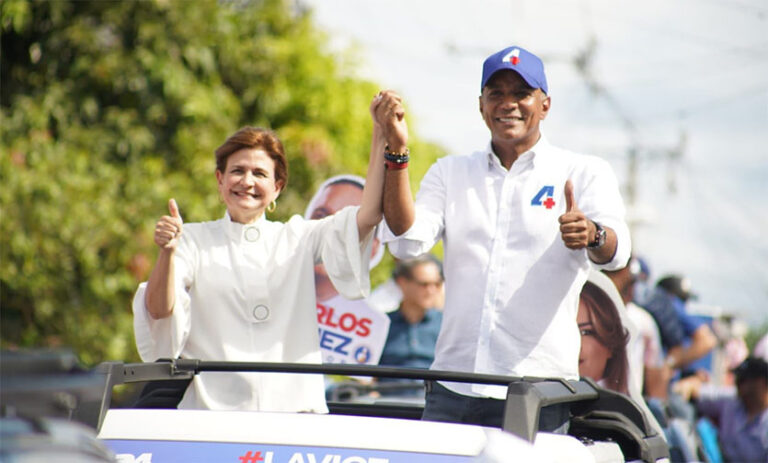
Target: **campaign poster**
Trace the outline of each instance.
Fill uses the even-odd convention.
[[[338,293],[322,264],[317,264],[315,268],[315,281],[321,352],[325,363],[365,364],[372,365],[378,364],[388,333],[390,321],[386,314],[373,308],[366,300],[348,300]],[[351,175],[339,175],[328,179],[320,186],[308,204],[304,215],[305,219],[321,219],[335,213],[348,206],[360,205],[365,181],[362,177]],[[375,234],[370,263],[370,269],[380,262],[384,251],[380,238],[381,226],[378,226]]]
[[[389,329],[390,319],[386,314],[372,308],[363,300],[349,300],[341,296],[337,296],[327,301],[317,303],[317,311],[320,334],[320,346],[324,363],[362,364],[377,365],[384,347]]]

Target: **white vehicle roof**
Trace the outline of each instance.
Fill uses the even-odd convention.
[[[615,442],[590,448],[571,436],[540,433],[533,444],[500,430],[468,425],[387,418],[309,414],[233,411],[131,409],[115,409],[108,411],[98,437],[117,453],[120,462],[205,461],[242,461],[246,463],[314,463],[497,462],[505,461],[509,455],[515,455],[517,461],[591,463],[598,461],[624,461],[621,451]],[[597,458],[593,450],[598,450],[602,458]],[[612,455],[609,460],[604,459],[604,455]]]

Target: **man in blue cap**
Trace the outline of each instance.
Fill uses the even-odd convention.
[[[541,59],[521,47],[511,46],[490,56],[483,63],[479,110],[492,135],[489,144],[470,155],[441,157],[426,173],[414,203],[411,195],[408,173],[408,134],[401,98],[392,91],[380,92],[373,119],[384,129],[386,166],[384,208],[390,252],[401,259],[428,252],[439,240],[443,239],[446,292],[444,316],[432,369],[523,376],[578,378],[580,335],[576,322],[579,294],[591,266],[615,270],[627,264],[631,246],[617,181],[609,165],[603,160],[551,146],[539,128],[552,104]],[[465,422],[494,426],[502,423],[506,387],[445,382],[429,384],[424,419]],[[555,406],[542,409],[540,429],[563,430],[568,418],[568,407]]]

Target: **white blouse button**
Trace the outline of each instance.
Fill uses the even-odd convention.
[[[258,228],[254,227],[250,227],[245,229],[244,234],[246,240],[250,242],[254,242],[258,240],[260,236],[260,232]]]
[[[270,312],[268,307],[264,305],[257,305],[253,310],[253,317],[257,322],[261,322],[266,321],[269,317]]]

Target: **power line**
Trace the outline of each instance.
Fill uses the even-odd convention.
[[[681,27],[671,28],[657,22],[643,21],[630,12],[618,13],[611,10],[609,14],[603,14],[604,21],[611,21],[629,25],[636,30],[643,30],[649,35],[656,37],[661,34],[689,43],[694,44],[698,47],[705,48],[712,54],[735,52],[748,55],[753,58],[765,58],[767,50],[763,48],[755,48],[730,41],[734,36],[722,34],[723,28],[708,28],[700,33],[685,32]],[[679,27],[685,24],[674,23]],[[764,25],[757,26],[762,30]]]
[[[744,13],[751,14],[757,13],[760,20],[765,20],[768,13],[768,7],[749,4],[741,1],[729,0],[705,0],[711,3],[718,4],[729,8],[742,10]],[[701,0],[696,0],[694,3],[698,5]]]
[[[768,85],[763,83],[759,86],[735,93],[722,96],[688,106],[669,111],[647,114],[642,116],[643,119],[659,119],[675,117],[680,118],[685,118],[695,114],[713,111],[722,111],[722,105],[730,102],[742,104],[741,98],[761,92],[768,98]]]

